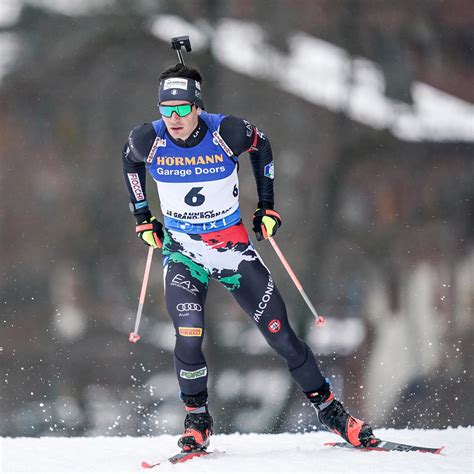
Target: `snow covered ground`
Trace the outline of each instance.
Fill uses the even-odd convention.
[[[389,472],[418,473],[457,472],[474,473],[473,454],[473,444],[474,430],[470,427],[442,430],[376,430],[377,434],[384,439],[432,447],[446,446],[442,454],[361,452],[323,446],[324,442],[340,440],[337,436],[326,432],[319,432],[303,434],[238,434],[214,436],[211,445],[213,449],[226,452],[212,457],[196,459],[180,465],[164,464],[149,471],[140,468],[141,461],[156,462],[177,452],[176,436],[167,435],[145,438],[118,437],[74,438],[49,437],[43,438],[0,438],[0,472],[138,472],[270,472],[342,472],[346,473],[367,472],[381,473]]]

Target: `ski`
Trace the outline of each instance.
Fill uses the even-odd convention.
[[[182,452],[178,453],[167,460],[173,464],[182,463],[194,458],[206,456],[210,455],[214,452],[210,452],[203,450],[191,450],[193,451]]]
[[[407,452],[418,452],[427,453],[440,454],[444,447],[437,448],[423,447],[406,444],[399,443],[381,440],[376,446],[368,447],[358,446],[354,446],[349,443],[345,442],[330,442],[323,444],[326,446],[348,448],[363,451],[383,451],[388,452],[392,451]]]
[[[167,461],[173,464],[183,463],[190,460],[194,458],[201,457],[213,454],[214,452],[210,451],[200,450],[191,450],[193,451],[180,452],[174,455],[167,459]],[[160,465],[164,461],[157,462],[152,464],[142,460],[141,466],[145,469],[150,469]]]

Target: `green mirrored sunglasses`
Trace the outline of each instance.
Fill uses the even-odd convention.
[[[159,108],[161,115],[165,116],[166,117],[171,117],[174,111],[180,117],[184,117],[190,114],[192,110],[192,108],[194,104],[190,104],[176,105],[174,106],[160,105]]]

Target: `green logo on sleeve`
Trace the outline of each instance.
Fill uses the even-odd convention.
[[[180,372],[180,377],[186,379],[195,379],[199,378],[204,377],[207,375],[207,366],[202,368],[195,371],[187,371],[182,369]]]

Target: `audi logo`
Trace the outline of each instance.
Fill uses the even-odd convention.
[[[196,303],[181,303],[176,306],[176,309],[181,312],[190,311],[202,311],[202,308],[200,304]]]

